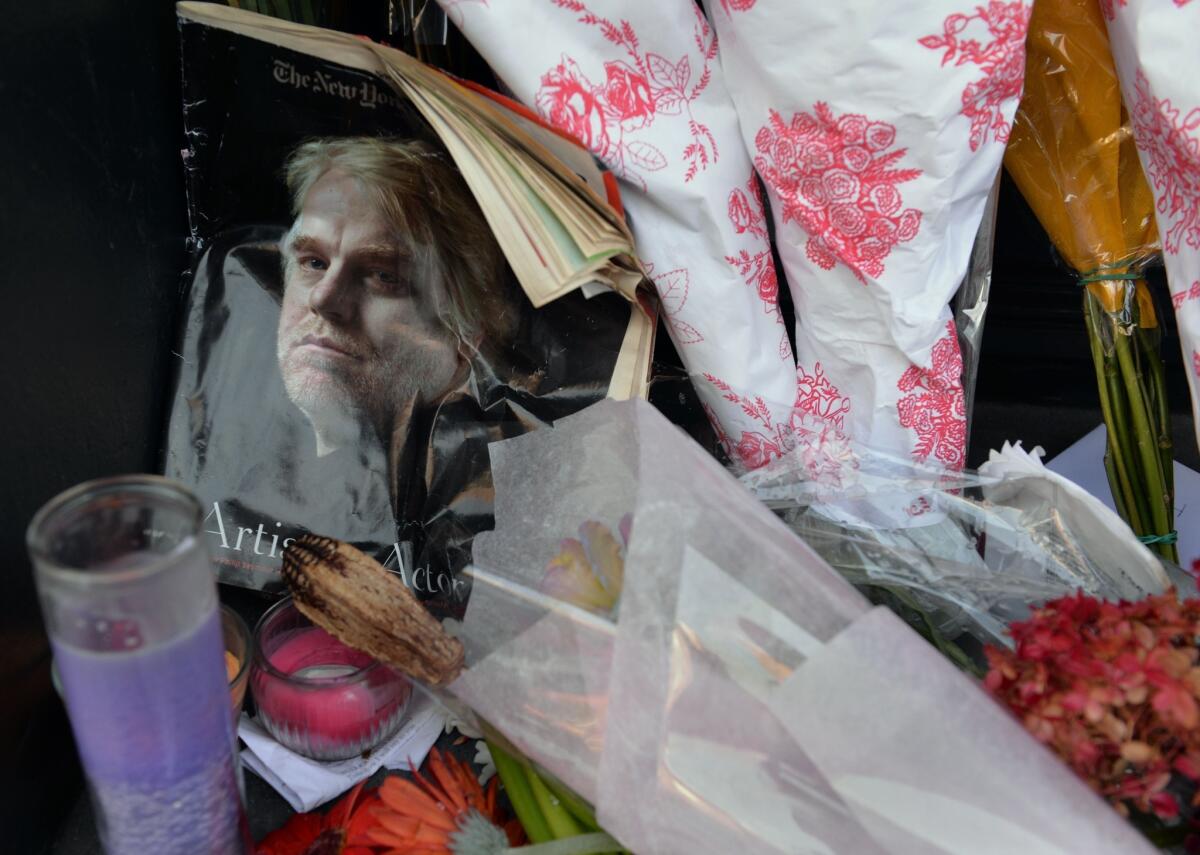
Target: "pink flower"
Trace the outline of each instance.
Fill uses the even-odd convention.
[[[560,552],[548,562],[541,587],[543,593],[599,614],[611,614],[616,610],[622,588],[625,559],[632,522],[630,515],[625,515],[618,526],[619,540],[608,526],[596,521],[586,521],[579,526],[580,539],[566,538],[560,542]]]
[[[606,110],[609,116],[619,122],[624,130],[634,130],[645,126],[653,120],[655,113],[655,103],[647,80],[633,68],[621,60],[604,63],[607,79],[603,89],[603,94]]]
[[[1012,624],[1008,629],[1016,644],[1015,653],[990,647],[987,652],[990,669],[984,684],[1019,717],[1030,733],[1052,749],[1098,792],[1125,814],[1132,808],[1171,822],[1182,813],[1174,777],[1186,778],[1189,791],[1200,779],[1200,651],[1200,600],[1177,601],[1173,592],[1135,602],[1107,603],[1080,594],[1051,602],[1034,612],[1029,620]]]
[[[578,139],[582,144],[599,157],[604,157],[610,147],[602,106],[591,85],[573,59],[564,56],[564,61],[541,77],[541,86],[536,96],[537,107],[551,124]]]

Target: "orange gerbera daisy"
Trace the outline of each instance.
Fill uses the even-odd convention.
[[[272,832],[255,846],[255,855],[374,855],[374,850],[364,836],[366,829],[376,821],[369,810],[379,801],[375,793],[359,799],[365,782],[361,782],[324,815],[313,812],[294,815],[283,827]]]
[[[285,825],[265,837],[255,848],[255,855],[418,855],[452,855],[499,850],[524,843],[524,833],[516,819],[501,826],[497,804],[497,779],[485,789],[476,780],[468,763],[433,750],[427,763],[432,780],[414,772],[412,781],[396,776],[386,778],[377,790],[364,795],[361,782],[324,815],[315,812],[294,815]]]
[[[378,790],[379,806],[370,810],[374,821],[365,831],[364,838],[374,844],[389,848],[388,853],[421,853],[425,855],[453,855],[465,840],[479,834],[507,838],[507,846],[519,846],[523,841],[524,835],[517,820],[513,820],[501,827],[497,805],[497,780],[493,779],[486,790],[479,784],[467,763],[433,749],[427,765],[432,780],[414,772],[412,781],[397,777],[387,778]]]

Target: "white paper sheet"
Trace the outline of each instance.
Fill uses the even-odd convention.
[[[1115,512],[1116,508],[1103,464],[1106,442],[1106,428],[1101,424],[1047,463],[1046,468],[1056,472],[1082,487]],[[1178,533],[1178,550],[1181,566],[1189,570],[1200,558],[1200,473],[1174,461],[1175,508],[1175,529]]]
[[[420,766],[443,730],[445,718],[442,708],[424,693],[415,692],[403,723],[394,735],[375,749],[367,758],[357,757],[342,761],[322,762],[298,755],[280,744],[255,720],[244,714],[239,721],[238,734],[247,746],[240,754],[244,765],[272,786],[296,812],[307,812],[337,796],[382,768],[405,770]]]

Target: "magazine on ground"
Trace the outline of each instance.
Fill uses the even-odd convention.
[[[654,325],[614,188],[583,151],[507,106],[389,49],[347,36],[207,4],[179,4],[184,84],[185,163],[193,258],[187,281],[164,467],[167,475],[193,487],[206,511],[204,527],[222,582],[267,591],[281,590],[280,557],[289,540],[308,530],[350,541],[392,569],[436,611],[457,613],[468,590],[458,571],[469,562],[473,535],[492,526],[493,492],[486,445],[537,428],[602,399],[644,396]]]

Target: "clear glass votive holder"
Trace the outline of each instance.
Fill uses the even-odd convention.
[[[252,645],[249,628],[239,614],[227,605],[221,605],[222,633],[225,651],[225,663],[231,703],[235,722],[240,716],[248,686]]]
[[[409,679],[363,653],[347,646],[316,625],[296,609],[290,596],[271,607],[262,617],[254,630],[254,648],[251,672],[251,692],[261,724],[280,744],[299,754],[316,760],[340,760],[365,754],[395,733],[401,724],[413,688]]]

